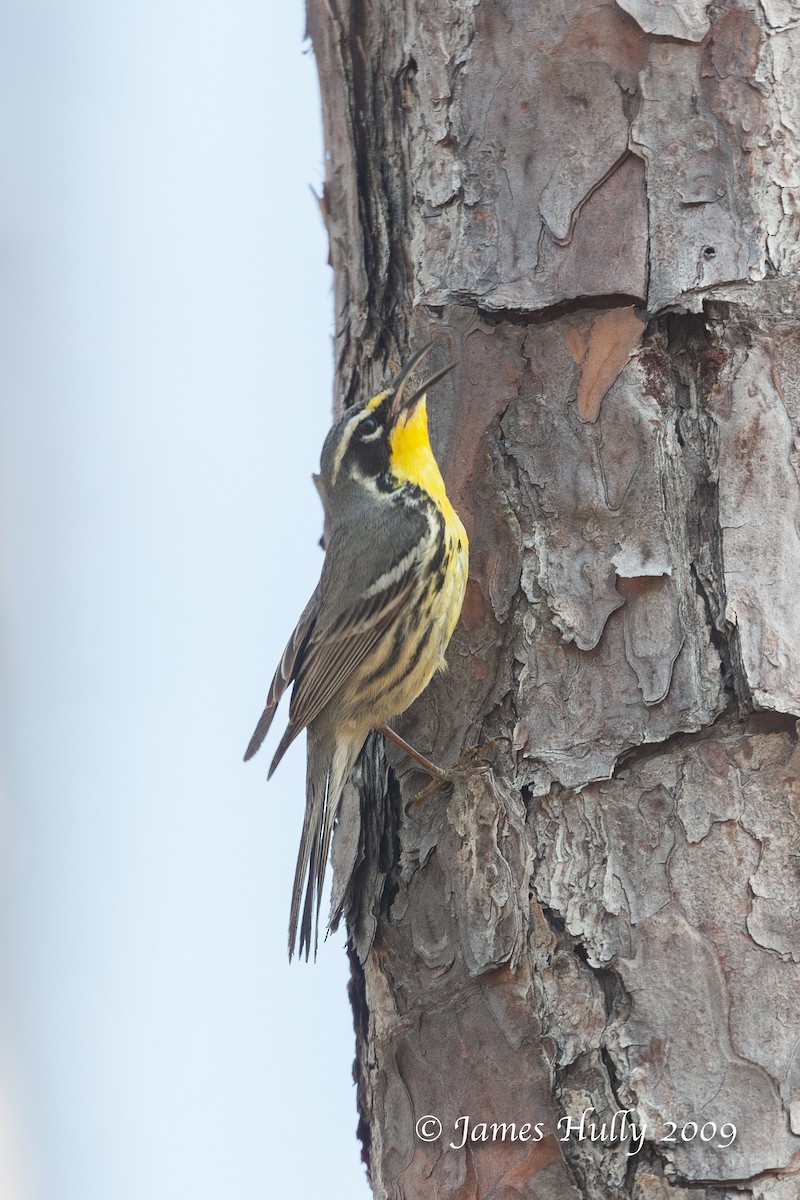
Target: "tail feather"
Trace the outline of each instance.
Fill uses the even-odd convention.
[[[333,756],[333,743],[313,744],[313,735],[309,730],[308,739],[306,794],[306,805],[292,891],[288,941],[289,959],[293,956],[296,944],[302,894],[305,886],[305,893],[298,954],[302,957],[304,950],[307,961],[309,954],[311,925],[314,906],[314,887],[317,876],[315,859],[319,848],[320,830],[328,803],[330,774],[330,768]],[[320,902],[318,897],[316,906],[318,915]]]
[[[298,955],[308,960],[312,942],[312,924],[314,958],[318,948],[320,907],[334,824],[344,788],[364,741],[338,740],[316,737],[310,728],[308,734],[308,758],[305,814],[293,885],[288,936],[288,948],[290,961],[297,945]],[[302,897],[302,919],[300,914]]]

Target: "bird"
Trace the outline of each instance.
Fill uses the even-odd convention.
[[[433,346],[431,342],[412,355],[386,389],[348,408],[327,434],[322,450],[319,476],[314,477],[323,504],[325,557],[320,579],[287,644],[271,682],[266,704],[243,758],[248,762],[262,745],[284,692],[293,683],[287,726],[268,771],[269,780],[289,745],[305,727],[307,734],[306,806],[291,899],[288,941],[290,961],[295,948],[308,961],[313,926],[315,958],[319,940],[319,912],[333,829],[343,791],[370,731],[379,728],[433,774],[442,774],[388,727],[425,689],[436,672],[446,666],[444,654],[460,616],[468,574],[468,537],[451,503],[429,440],[426,392],[455,366],[454,362],[431,375],[422,386],[411,387],[410,377]]]

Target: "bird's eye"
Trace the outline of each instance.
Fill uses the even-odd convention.
[[[359,432],[361,437],[367,437],[372,434],[375,433],[378,428],[378,422],[374,416],[368,416],[359,424]]]

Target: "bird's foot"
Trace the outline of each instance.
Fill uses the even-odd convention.
[[[479,746],[468,748],[461,756],[453,766],[445,770],[437,769],[437,773],[426,787],[407,804],[406,809],[419,806],[444,787],[452,788],[458,775],[462,773],[465,769],[477,765],[488,764],[487,754],[498,744],[496,739],[489,739]]]
[[[471,765],[491,765],[487,754],[499,744],[497,738],[489,738],[478,746],[468,748],[450,770],[454,774]]]

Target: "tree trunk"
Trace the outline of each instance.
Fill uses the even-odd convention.
[[[459,368],[435,389],[430,406],[434,447],[471,540],[471,583],[449,664],[397,728],[442,766],[487,742],[483,755],[460,762],[453,786],[414,802],[426,781],[411,764],[373,738],[346,799],[335,848],[336,891],[350,928],[361,1134],[375,1197],[675,1200],[796,1199],[800,1194],[800,798],[796,719],[800,712],[800,343],[797,312],[800,25],[790,0],[721,5],[653,0],[436,0],[404,6],[381,0],[307,0],[322,85],[328,164],[326,203],[335,277],[336,360],[341,404],[380,386],[407,350],[433,339],[432,367],[456,358]]]

